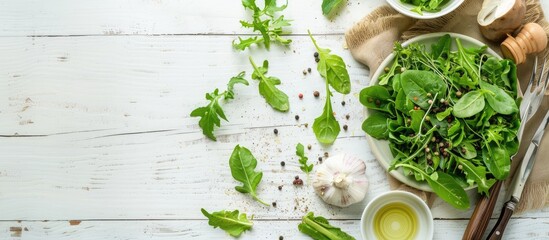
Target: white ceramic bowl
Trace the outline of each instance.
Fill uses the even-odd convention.
[[[363,212],[360,223],[361,233],[364,240],[373,240],[377,239],[374,232],[373,221],[375,214],[385,205],[397,202],[402,203],[410,207],[417,217],[417,228],[415,236],[415,239],[422,240],[430,240],[433,238],[434,230],[433,218],[430,210],[424,201],[417,196],[411,193],[403,191],[391,191],[382,194],[374,198],[366,207]]]
[[[432,33],[419,36],[411,39],[403,43],[402,46],[406,46],[412,43],[419,42],[427,45],[426,49],[429,50],[431,44],[436,42],[440,37],[446,34],[450,34],[452,41],[452,51],[458,50],[454,40],[455,38],[459,38],[463,46],[467,48],[470,47],[480,47],[485,45],[485,44],[473,38],[464,35],[453,33]],[[392,154],[389,147],[388,141],[383,140],[378,140],[366,134],[368,142],[373,153],[381,165],[387,170],[389,167],[393,158]],[[401,169],[390,171],[389,173],[394,177],[405,184],[418,189],[431,192],[433,191],[426,182],[417,182],[413,176],[405,176]],[[394,54],[392,53],[381,63],[371,79],[370,86],[377,84],[379,76],[384,72],[384,69],[392,64],[394,59]],[[486,52],[499,59],[501,58],[498,54],[489,48],[488,48]],[[365,119],[374,111],[367,109],[365,111]],[[464,189],[469,190],[477,187],[476,185]]]
[[[421,16],[419,13],[411,11],[415,6],[407,3],[403,3],[399,0],[387,0],[387,3],[396,10],[404,15],[414,18],[419,19],[432,19],[440,17],[445,15],[453,11],[462,4],[465,0],[450,0],[442,6],[441,10],[437,12],[429,12],[423,11]]]

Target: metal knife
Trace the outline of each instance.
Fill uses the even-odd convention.
[[[516,206],[520,200],[523,189],[533,167],[538,149],[546,128],[549,122],[549,111],[548,111],[541,122],[532,139],[525,155],[521,163],[519,168],[515,174],[509,190],[510,194],[510,199],[504,205],[498,221],[490,233],[487,239],[492,240],[502,238],[504,230],[514,211]]]

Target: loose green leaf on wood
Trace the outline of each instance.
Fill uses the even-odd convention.
[[[325,16],[331,16],[333,13],[343,1],[344,0],[323,0],[322,5],[322,11]]]
[[[338,122],[334,116],[331,103],[331,93],[329,89],[328,83],[326,83],[326,100],[323,112],[320,116],[316,118],[313,124],[313,130],[318,141],[324,144],[332,144],[336,139],[340,131],[340,126]]]
[[[309,30],[308,32],[310,37],[319,55],[319,61],[317,66],[317,70],[326,81],[338,92],[344,94],[350,93],[351,87],[350,78],[347,70],[346,65],[342,58],[334,54],[330,54],[331,50],[329,49],[320,48],[311,34]]]
[[[245,213],[239,214],[238,210],[231,211],[227,211],[223,210],[218,212],[208,213],[205,209],[201,208],[201,213],[209,219],[208,224],[216,228],[218,227],[224,230],[232,236],[236,237],[240,236],[243,232],[252,228],[253,224],[250,220],[248,220]]]
[[[239,192],[243,193],[247,193],[251,195],[253,199],[269,207],[269,204],[259,199],[257,195],[256,189],[262,178],[263,174],[262,172],[256,172],[255,169],[257,165],[257,161],[250,151],[247,148],[236,145],[234,149],[232,154],[229,160],[229,164],[233,178],[243,184],[242,186],[236,186],[235,189]]]
[[[298,226],[299,231],[307,235],[316,240],[355,240],[355,238],[341,230],[340,228],[330,225],[329,221],[325,218],[321,216],[317,216],[315,217],[313,212],[309,212],[302,218],[302,222]]]
[[[260,94],[272,108],[279,111],[284,112],[288,111],[290,106],[289,103],[289,99],[287,95],[275,86],[281,83],[280,79],[270,76],[266,76],[268,69],[268,62],[269,61],[265,60],[262,67],[258,67],[255,63],[251,57],[249,57],[249,60],[252,65],[254,69],[252,76],[252,78],[259,81],[259,90]]]
[[[304,146],[300,143],[299,142],[296,146],[296,154],[299,158],[300,169],[308,175],[313,169],[313,164],[307,164],[308,159],[309,158],[305,156]]]

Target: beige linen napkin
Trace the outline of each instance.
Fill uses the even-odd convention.
[[[480,0],[466,0],[463,4],[453,12],[440,18],[427,20],[417,20],[403,15],[388,6],[380,7],[354,25],[345,35],[347,44],[354,58],[370,68],[370,77],[374,73],[386,56],[392,52],[394,41],[403,41],[422,34],[434,32],[454,32],[470,36],[488,44],[493,50],[500,52],[499,43],[491,42],[483,38],[478,27],[476,18],[482,4]],[[542,141],[534,168],[527,183],[517,210],[521,211],[540,208],[549,205],[549,156],[549,137],[548,133]],[[549,36],[549,24],[545,19],[539,0],[526,0],[527,11],[523,23],[536,22],[543,26]],[[549,109],[549,100],[546,96],[538,113],[526,126],[523,138],[530,139],[533,135],[546,110]],[[408,187],[388,175],[391,188],[396,189],[402,189],[414,192],[431,204],[433,199],[434,195]],[[518,67],[518,76],[522,90],[527,85],[533,62],[531,55],[527,62]],[[529,143],[528,141],[523,141],[516,159],[521,159]],[[520,161],[513,161],[513,170]],[[547,49],[544,53],[540,53],[540,57],[547,55]]]

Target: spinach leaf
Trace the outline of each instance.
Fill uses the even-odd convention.
[[[204,135],[205,135],[212,140],[216,141],[216,138],[213,133],[214,126],[220,127],[220,118],[225,119],[223,120],[228,121],[220,104],[219,105],[219,101],[222,97],[226,100],[230,99],[234,99],[234,84],[241,84],[248,85],[248,81],[244,79],[245,72],[242,72],[237,75],[231,78],[227,86],[227,90],[221,93],[216,89],[211,93],[206,93],[206,99],[210,101],[208,105],[194,109],[190,114],[191,117],[200,117],[199,125],[202,129]]]
[[[232,236],[236,237],[240,236],[243,232],[252,228],[253,224],[250,220],[248,220],[245,213],[239,214],[238,210],[231,211],[227,211],[223,210],[218,212],[208,213],[205,209],[201,208],[201,213],[209,219],[208,224],[216,228],[218,227],[224,230]]]
[[[338,122],[334,116],[331,103],[331,92],[328,85],[328,82],[326,82],[326,100],[324,108],[322,115],[316,118],[313,124],[313,130],[318,141],[324,144],[332,144],[336,139],[340,131],[340,126]]]
[[[325,16],[331,16],[334,11],[343,1],[344,0],[323,0],[322,5],[322,11]]]
[[[299,231],[307,235],[316,240],[355,240],[355,238],[348,234],[342,231],[341,229],[334,226],[330,225],[328,220],[326,218],[319,216],[314,217],[314,213],[309,212],[302,218],[302,222],[298,226]]]
[[[480,88],[488,92],[484,94],[487,102],[495,111],[501,114],[506,114],[506,115],[518,112],[518,108],[513,98],[503,90],[500,88],[483,81],[480,81]]]
[[[240,22],[243,28],[251,28],[255,31],[260,33],[261,37],[256,36],[243,39],[238,37],[239,42],[233,41],[234,48],[238,50],[244,50],[254,44],[263,43],[266,48],[269,49],[271,41],[279,42],[284,45],[289,45],[292,41],[281,36],[290,33],[283,28],[291,25],[291,20],[284,19],[284,15],[275,18],[275,13],[282,11],[287,7],[287,3],[281,6],[276,6],[276,0],[266,0],[263,9],[259,8],[254,0],[242,0],[243,8],[253,11],[253,21],[249,22],[241,20]]]
[[[365,88],[360,92],[359,97],[360,102],[365,106],[371,109],[374,109],[382,111],[391,112],[387,106],[390,102],[391,96],[386,88],[382,86],[375,85]]]
[[[252,78],[259,81],[259,90],[260,94],[273,109],[283,112],[289,111],[289,99],[287,95],[276,87],[277,84],[278,86],[281,82],[279,78],[273,77],[268,77],[264,75],[267,73],[268,67],[268,62],[269,61],[265,60],[262,67],[257,67],[252,58],[250,56],[249,60],[254,69],[252,76]]]
[[[305,156],[304,150],[304,146],[300,143],[299,142],[296,146],[296,154],[299,158],[300,169],[308,175],[313,169],[313,164],[307,165],[308,157]]]
[[[450,54],[451,42],[451,38],[449,34],[447,34],[439,38],[439,39],[436,43],[432,45],[432,49],[431,54],[434,60],[444,56],[449,56]]]
[[[319,47],[309,31],[308,32],[310,37],[313,43],[319,54],[319,61],[317,66],[317,70],[321,75],[337,92],[344,94],[350,94],[351,86],[349,75],[344,62],[342,58],[334,54],[330,54],[331,50],[329,49],[324,49]]]
[[[510,156],[507,150],[500,147],[493,143],[488,144],[482,149],[483,153],[483,161],[487,168],[497,180],[504,180],[509,174],[511,162],[510,164]]]
[[[476,183],[478,188],[478,191],[487,195],[489,194],[489,190],[491,187],[496,181],[495,179],[487,179],[486,174],[486,168],[482,166],[476,166],[472,163],[464,159],[458,157],[457,159],[458,163],[462,166],[462,168],[465,173],[467,178]]]
[[[452,176],[441,171],[437,171],[438,176],[436,180],[431,179],[431,177],[425,177],[430,187],[437,193],[437,195],[441,198],[454,207],[458,209],[469,209],[470,205],[468,197],[465,191],[459,184]]]
[[[436,74],[432,72],[428,71],[416,70],[405,70],[401,75],[401,83],[403,90],[406,94],[409,99],[421,108],[426,109],[431,105],[427,102],[433,99],[433,96],[438,95],[439,98],[444,98],[446,93],[447,87],[442,78]],[[430,93],[431,97],[428,97]]]
[[[388,127],[387,122],[387,117],[381,113],[375,112],[364,121],[362,125],[362,129],[368,134],[373,137],[377,139],[388,139],[389,135]]]
[[[472,159],[477,157],[477,152],[475,148],[472,143],[466,142],[460,142],[462,143],[458,145],[459,151],[459,152],[463,158],[468,159]]]
[[[485,103],[484,96],[481,91],[475,90],[467,93],[460,98],[456,103],[453,108],[453,116],[460,118],[465,118],[473,116],[480,112],[484,109]]]
[[[239,192],[243,193],[247,193],[251,195],[253,199],[267,206],[270,205],[261,200],[257,196],[256,189],[262,178],[263,174],[262,172],[256,172],[255,169],[257,165],[257,161],[250,151],[247,148],[236,145],[231,156],[229,160],[229,164],[233,178],[243,184],[242,186],[236,186],[235,189]]]
[[[413,132],[419,133],[420,131],[420,126],[425,114],[425,111],[421,110],[412,110],[410,111],[411,121],[411,128],[415,131]]]

